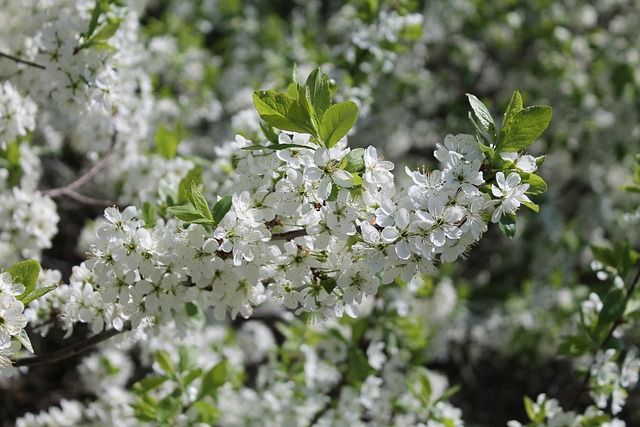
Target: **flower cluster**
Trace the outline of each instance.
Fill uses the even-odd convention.
[[[278,142],[287,149],[274,150],[265,145],[255,145],[239,135],[227,151],[236,170],[222,178],[219,188],[232,194],[229,210],[214,226],[198,223],[185,224],[168,216],[146,225],[135,207],[107,209],[88,260],[74,269],[69,286],[57,289],[50,303],[60,305],[66,329],[71,331],[75,322],[91,323],[94,333],[112,325],[119,330],[128,319],[137,327],[145,318],[187,320],[185,304],[194,300],[203,308],[212,307],[215,317],[222,320],[227,313],[249,317],[255,308],[269,297],[297,313],[312,312],[321,318],[346,315],[356,317],[363,298],[377,294],[380,284],[389,284],[399,277],[408,282],[414,275],[433,273],[438,262],[452,262],[465,253],[486,232],[491,210],[513,213],[528,185],[519,183],[519,175],[513,170],[506,182],[498,176],[497,186],[488,191],[480,167],[484,158],[474,135],[448,135],[434,155],[442,162],[442,170],[406,171],[412,184],[405,188],[395,186],[392,163],[381,158],[374,147],[350,150],[344,139],[330,149],[310,143],[309,135],[280,133]]]
[[[27,132],[35,129],[35,114],[37,110],[36,104],[28,98],[22,97],[12,85],[6,81],[0,85],[0,149],[6,149],[7,143],[15,141],[20,136],[25,136]]]

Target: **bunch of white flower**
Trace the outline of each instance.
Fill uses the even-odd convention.
[[[16,89],[12,86],[10,82],[6,81],[0,85],[0,149],[6,149],[7,143],[15,141],[17,137],[26,135],[27,131],[32,131],[35,127],[35,116],[37,109],[36,105],[30,98],[21,96]]]
[[[63,300],[62,317],[69,333],[75,322],[90,323],[95,333],[110,325],[120,330],[128,319],[137,327],[145,318],[187,320],[185,304],[196,300],[203,308],[212,307],[215,318],[222,319],[227,313],[249,317],[255,307],[270,297],[297,313],[312,312],[322,318],[345,315],[356,317],[364,297],[376,295],[380,284],[389,284],[399,277],[408,282],[414,275],[434,272],[437,262],[451,262],[464,254],[486,231],[491,210],[502,201],[492,200],[489,191],[480,189],[485,183],[480,167],[484,157],[474,135],[448,135],[435,153],[444,169],[432,171],[406,171],[414,183],[407,188],[396,188],[392,171],[395,165],[380,158],[374,147],[351,150],[344,139],[329,149],[311,143],[309,135],[283,133],[279,134],[279,144],[288,148],[275,150],[237,136],[232,149],[222,150],[236,167],[230,175],[219,175],[222,182],[210,184],[232,194],[229,210],[214,222],[202,223],[182,217],[188,224],[172,219],[160,219],[154,224],[144,224],[136,207],[131,206],[120,212],[116,207],[107,209],[88,261],[74,268],[69,287],[61,287],[49,299],[56,305]],[[505,201],[496,210],[512,213],[518,206]],[[505,200],[518,199],[509,193]]]

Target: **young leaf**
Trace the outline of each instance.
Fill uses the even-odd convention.
[[[514,237],[516,233],[516,214],[503,214],[499,222],[499,228],[503,234],[510,238]]]
[[[13,337],[17,339],[22,345],[23,347],[31,353],[34,353],[34,351],[26,330],[22,329],[21,329],[18,334],[14,335]]]
[[[613,286],[605,296],[603,302],[603,307],[599,315],[599,323],[612,323],[623,315],[627,305],[626,292],[622,289],[614,287]]]
[[[87,31],[87,33],[83,35],[85,40],[91,37],[95,30],[97,26],[99,17],[102,13],[101,1],[96,1],[96,3],[92,13]]]
[[[478,98],[471,94],[467,93],[468,98],[473,111],[480,122],[484,130],[488,132],[490,136],[495,136],[495,124],[493,119],[488,109]]]
[[[99,28],[93,35],[89,40],[89,44],[91,45],[96,42],[105,41],[112,37],[116,33],[120,26],[121,22],[116,20],[115,22],[108,23]]]
[[[202,169],[200,165],[196,165],[194,168],[189,171],[183,179],[179,183],[177,200],[176,204],[181,205],[187,203],[189,199],[188,195],[191,188],[194,183],[197,187],[202,184]]]
[[[26,260],[14,264],[7,269],[7,271],[11,276],[14,283],[22,283],[25,287],[25,291],[16,298],[20,301],[35,289],[36,283],[40,270],[40,264],[35,260]]]
[[[590,349],[591,343],[588,338],[582,335],[578,335],[574,336],[568,336],[563,338],[561,343],[558,349],[557,353],[561,356],[565,355],[570,357],[575,358],[579,357],[583,355]]]
[[[536,418],[536,413],[534,409],[534,402],[527,396],[524,397],[524,402],[525,410],[529,419],[529,420],[534,421]]]
[[[214,396],[217,389],[223,385],[227,380],[227,361],[222,361],[216,365],[206,372],[202,378],[202,382],[201,389],[199,395],[200,399],[201,398],[208,395]]]
[[[198,186],[193,181],[190,190],[187,194],[190,201],[196,210],[198,212],[199,212],[201,217],[213,223],[213,219],[211,211],[206,200],[198,188]]]
[[[177,123],[173,129],[168,129],[164,124],[160,124],[155,136],[155,144],[157,152],[167,159],[171,159],[174,158],[177,152],[177,148],[183,136],[184,130],[181,124]]]
[[[148,376],[137,382],[132,386],[132,391],[137,394],[143,394],[147,392],[157,388],[161,385],[168,380],[168,377],[162,376]]]
[[[226,214],[232,207],[232,196],[227,195],[219,200],[213,207],[213,211],[212,218],[215,224],[219,224],[222,220]]]
[[[141,218],[144,222],[146,227],[152,227],[156,222],[155,218],[156,210],[154,205],[147,201],[148,202],[144,202],[142,209]]]
[[[319,68],[317,68],[312,71],[307,79],[305,84],[308,90],[309,97],[316,114],[317,119],[320,123],[325,112],[331,105],[331,96],[329,87],[328,76],[321,72]]]
[[[30,292],[25,295],[24,294],[19,297],[19,299],[25,306],[34,300],[39,298],[43,296],[56,289],[58,287],[54,285],[50,286],[44,287],[34,289]]]
[[[344,103],[335,104],[327,109],[320,124],[320,136],[327,148],[331,148],[342,138],[349,132],[354,125],[356,121],[358,113],[358,106],[353,102],[342,102]]]
[[[348,365],[347,378],[351,383],[358,384],[362,383],[373,370],[373,368],[369,365],[367,356],[362,349],[355,347],[349,349],[348,356]]]
[[[267,123],[261,122],[260,121],[260,126],[266,139],[273,144],[277,144],[278,142],[278,135],[275,131],[273,127]]]
[[[340,168],[352,173],[356,173],[364,170],[365,166],[364,159],[364,148],[358,148],[351,150],[347,156],[345,156],[340,165]]]
[[[521,174],[522,179],[522,183],[526,183],[529,184],[529,188],[526,193],[536,195],[544,193],[547,189],[547,185],[545,181],[539,176],[535,174],[531,173],[530,174],[526,173]]]
[[[523,101],[520,93],[516,90],[513,94],[511,99],[504,114],[502,129],[503,132],[510,126],[517,113],[523,109]]]
[[[528,202],[524,201],[522,203],[523,205],[537,213],[538,211],[539,213],[539,206],[536,204],[532,202]]]
[[[547,106],[532,106],[524,109],[516,113],[508,128],[504,128],[504,136],[501,141],[499,151],[520,151],[525,149],[537,139],[544,131],[548,127],[552,114],[552,109]]]
[[[274,127],[282,130],[303,133],[313,133],[313,129],[309,127],[299,106],[294,98],[284,93],[277,93],[271,90],[265,91],[255,91],[253,96],[254,100],[254,104],[261,118]]]
[[[158,350],[154,356],[154,360],[157,362],[161,369],[171,377],[175,377],[176,372],[172,362],[169,355],[166,351],[162,350]]]
[[[184,205],[186,206],[172,206],[167,208],[167,211],[173,215],[177,218],[187,223],[192,223],[207,224],[214,225],[210,222],[205,218],[203,218],[200,212],[199,212],[192,206]]]

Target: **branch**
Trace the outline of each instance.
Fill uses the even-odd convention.
[[[94,346],[114,336],[126,331],[130,331],[132,329],[132,325],[130,321],[125,322],[121,331],[114,329],[106,330],[92,336],[87,339],[57,351],[37,356],[22,358],[13,362],[13,367],[28,366],[37,366],[56,362],[82,353]]]
[[[85,184],[91,179],[107,165],[110,158],[113,153],[117,138],[117,132],[113,132],[111,139],[111,143],[107,151],[101,160],[85,173],[74,181],[64,187],[47,190],[43,194],[53,198],[65,195],[73,197],[72,193],[76,193],[73,195],[79,195],[74,191]],[[98,199],[87,198],[95,201]]]
[[[579,389],[569,408],[572,410],[576,408],[579,400],[582,395],[587,389],[591,375],[591,368],[595,361],[589,365],[589,369],[587,371]],[[613,324],[607,335],[600,345],[598,350],[602,349],[612,337],[617,327],[625,322],[622,318],[618,318]],[[627,305],[634,292],[637,285],[640,280],[640,265],[631,285],[627,291],[625,305]]]
[[[66,196],[80,203],[87,205],[99,206],[106,207],[113,206],[115,203],[109,200],[98,199],[83,195],[75,191],[71,190],[67,190],[66,188],[62,188],[59,196]]]
[[[26,60],[20,58],[16,56],[5,53],[0,51],[0,57],[4,57],[12,60],[16,62],[24,64],[41,69],[45,70],[46,68],[45,66]]]
[[[279,233],[273,234],[271,238],[271,240],[291,240],[298,237],[302,237],[308,235],[305,229],[298,229],[300,230],[295,230]]]

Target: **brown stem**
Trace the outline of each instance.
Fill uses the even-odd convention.
[[[12,365],[16,367],[25,366],[37,366],[56,362],[82,353],[94,346],[114,336],[126,331],[130,331],[132,328],[132,323],[128,321],[124,323],[122,330],[111,329],[105,330],[88,338],[85,340],[51,353],[30,357],[22,358],[14,361]]]
[[[16,56],[12,55],[2,52],[0,52],[0,57],[4,57],[8,59],[10,59],[16,62],[24,64],[41,69],[45,70],[46,68],[45,66],[26,60],[23,59]]]
[[[279,233],[273,234],[271,238],[271,240],[291,240],[297,237],[300,237],[308,235],[308,234],[305,229],[298,229],[300,230],[295,230]]]
[[[111,143],[107,151],[101,160],[85,173],[74,181],[64,187],[52,189],[45,191],[44,194],[52,198],[59,197],[63,195],[70,196],[71,193],[75,193],[76,189],[86,184],[90,180],[107,165],[110,158],[113,153],[117,138],[117,132],[113,132],[111,139]],[[96,199],[88,198],[95,201]]]

